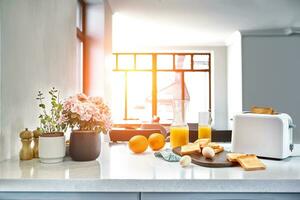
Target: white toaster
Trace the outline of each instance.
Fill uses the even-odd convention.
[[[232,152],[252,154],[256,154],[258,156],[267,158],[282,159],[286,158],[290,156],[293,150],[292,135],[294,126],[291,117],[287,114],[282,113],[273,115],[265,114],[244,113],[235,115],[233,119],[232,138]]]

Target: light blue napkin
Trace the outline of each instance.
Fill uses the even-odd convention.
[[[178,154],[173,153],[171,149],[167,149],[157,152],[154,153],[155,157],[159,157],[164,159],[165,160],[169,162],[178,162],[180,160],[181,156],[177,155]]]

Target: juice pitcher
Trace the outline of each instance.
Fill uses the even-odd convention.
[[[189,101],[185,100],[174,100],[173,103],[173,117],[174,115],[173,122],[170,128],[170,143],[172,148],[180,147],[189,143],[189,128],[185,120],[186,118],[186,114],[188,107],[188,105]]]

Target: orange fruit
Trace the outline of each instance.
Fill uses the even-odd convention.
[[[149,136],[148,141],[149,145],[153,151],[155,151],[159,150],[163,148],[165,144],[165,139],[164,135],[163,135],[159,133],[154,133]]]
[[[131,151],[135,153],[143,153],[148,147],[148,141],[146,137],[142,135],[135,135],[137,136],[133,136],[129,141],[128,145]]]

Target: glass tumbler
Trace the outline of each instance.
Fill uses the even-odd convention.
[[[209,139],[210,142],[212,133],[211,135],[212,130],[211,129],[211,125],[212,121],[211,114],[210,112],[199,112],[198,121],[198,139]]]

